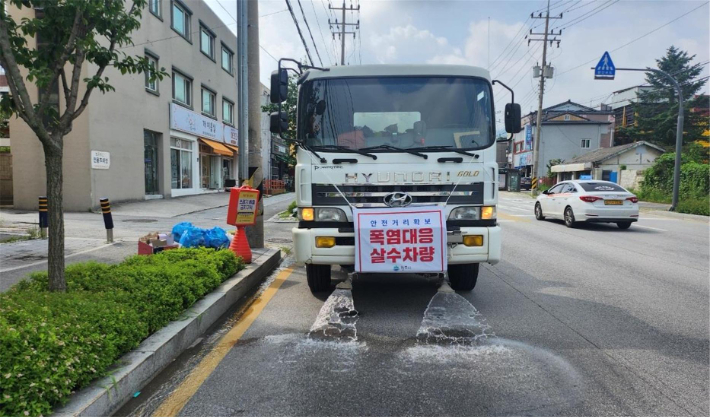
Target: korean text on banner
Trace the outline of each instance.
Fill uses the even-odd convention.
[[[237,205],[238,205],[236,220],[237,225],[241,224],[250,225],[254,223],[257,209],[258,197],[258,193],[255,189],[254,191],[242,191],[240,192]]]
[[[446,234],[443,207],[419,207],[376,209],[353,209],[355,233],[355,271],[360,272],[431,273],[446,271]]]

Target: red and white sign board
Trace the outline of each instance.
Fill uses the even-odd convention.
[[[227,215],[227,224],[238,226],[249,226],[255,224],[258,207],[259,195],[259,190],[244,186],[239,188],[232,188],[230,191],[230,197]]]
[[[364,209],[353,208],[355,235],[355,271],[360,272],[415,273],[426,273],[443,272],[446,268],[446,233],[443,207],[423,207]]]

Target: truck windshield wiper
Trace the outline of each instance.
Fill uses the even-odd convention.
[[[315,147],[316,148],[330,149],[337,150],[345,152],[358,153],[358,154],[370,157],[375,160],[377,159],[377,156],[360,150],[349,148],[344,146],[334,145],[320,145]]]
[[[428,156],[426,155],[411,149],[403,148],[396,147],[391,145],[384,144],[370,147],[362,148],[359,150],[364,151],[382,149],[388,149],[411,154],[421,157],[428,160]]]
[[[307,145],[303,142],[300,142],[299,145],[305,150],[310,152],[318,158],[322,164],[327,162],[327,160],[321,156],[313,149]]]
[[[427,146],[426,147],[416,148],[423,151],[428,150],[446,150],[454,152],[460,154],[470,156],[477,158],[480,156],[477,154],[473,154],[461,149],[456,148],[451,146]]]

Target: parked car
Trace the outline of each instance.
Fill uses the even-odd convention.
[[[520,180],[520,189],[523,190],[527,190],[527,191],[531,190],[531,178],[529,177],[521,177]]]
[[[635,195],[613,182],[594,180],[576,180],[560,182],[537,197],[534,210],[536,219],[555,218],[563,219],[567,227],[573,227],[580,222],[593,222],[616,223],[620,229],[628,229],[632,223],[638,221],[639,214],[638,199]]]

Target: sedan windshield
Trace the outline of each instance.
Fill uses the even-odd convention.
[[[445,77],[391,77],[380,78],[317,79],[306,83],[301,88],[299,106],[299,137],[305,139],[307,145],[314,147],[333,145],[354,149],[381,147],[372,151],[392,151],[392,147],[408,149],[415,148],[444,147],[468,149],[479,149],[487,147],[494,143],[494,130],[490,84],[486,80],[475,78]]]

